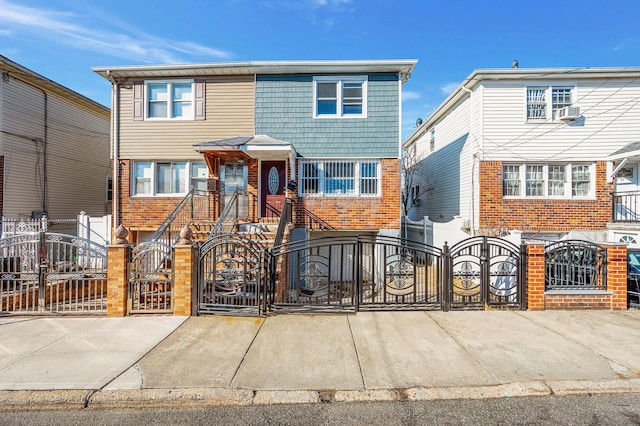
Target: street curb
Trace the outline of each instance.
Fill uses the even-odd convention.
[[[80,390],[0,391],[0,411],[99,408],[185,407],[208,406],[238,406],[280,404],[337,403],[475,399],[513,398],[531,396],[567,395],[605,393],[640,393],[640,379],[606,381],[531,381],[482,386],[418,387],[398,389],[348,390],[328,390],[320,391],[298,390],[255,390],[224,388],[131,389],[115,389],[96,391]]]

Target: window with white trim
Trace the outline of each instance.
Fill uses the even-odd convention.
[[[145,82],[146,103],[146,119],[194,119],[194,84],[192,80],[177,80],[175,81],[149,81]]]
[[[507,198],[523,197],[534,198],[595,198],[595,181],[594,164],[577,164],[565,163],[537,164],[504,164],[502,172],[503,196]],[[525,188],[524,195],[521,188]]]
[[[144,161],[142,162],[135,162],[133,167],[132,190],[132,195],[143,196],[164,196],[183,195],[187,193],[192,186],[198,189],[206,190],[208,171],[206,164],[203,162],[196,162],[180,161],[176,162],[158,161]]]
[[[314,117],[344,118],[355,117],[366,117],[367,113],[367,76],[350,76],[348,77],[314,77]]]
[[[299,164],[299,190],[300,196],[379,196],[380,174],[380,162],[376,160],[301,160]]]
[[[544,121],[550,117],[555,119],[555,112],[562,108],[573,105],[573,97],[574,87],[550,86],[548,87],[527,87],[526,92],[526,103],[527,107],[526,116],[528,121]],[[550,98],[551,102],[547,102]]]

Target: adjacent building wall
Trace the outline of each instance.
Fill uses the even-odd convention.
[[[415,220],[427,215],[433,221],[448,220],[457,213],[474,228],[562,231],[574,229],[602,229],[610,218],[612,185],[607,183],[605,159],[612,153],[632,142],[636,142],[640,133],[640,82],[630,79],[587,79],[573,80],[552,78],[548,80],[509,80],[482,81],[472,93],[447,110],[443,116],[416,140],[418,155],[427,156],[420,162],[429,189],[419,206],[412,209],[409,217]],[[596,163],[595,199],[502,199],[502,166],[504,162],[519,163],[543,163],[582,162]],[[553,121],[539,122],[526,122],[526,87],[541,87],[574,87],[574,105],[581,107],[581,117],[572,122]],[[429,153],[430,131],[435,127],[435,150]]]
[[[0,100],[1,110],[0,154],[4,156],[3,214],[8,217],[30,217],[32,213],[46,211],[50,218],[73,218],[81,211],[98,216],[110,213],[111,206],[107,199],[107,178],[111,176],[111,165],[109,147],[110,122],[108,109],[87,100],[82,104],[64,96],[59,88],[55,93],[44,87],[46,94],[36,86],[13,76],[13,72],[8,71],[9,78],[1,80]]]

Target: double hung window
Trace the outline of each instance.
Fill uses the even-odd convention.
[[[300,182],[300,196],[379,196],[380,164],[378,160],[305,160],[300,162],[299,170]]]
[[[147,196],[162,195],[177,195],[186,194],[192,185],[197,189],[206,190],[206,180],[208,173],[206,164],[202,162],[189,162],[185,161],[173,162],[158,161],[158,162],[149,161],[135,162],[133,169],[132,189],[133,195],[143,195]]]
[[[544,198],[586,198],[594,196],[594,164],[568,164],[503,164],[502,182],[503,188],[503,196],[508,198],[519,197]]]
[[[351,117],[366,117],[367,109],[367,77],[353,76],[351,77],[314,77],[314,117],[340,117],[344,118]]]
[[[527,107],[526,116],[528,121],[543,121],[549,118],[555,119],[555,112],[559,109],[573,105],[573,87],[554,87],[527,87],[526,94],[526,103]]]
[[[146,117],[149,119],[194,119],[194,85],[193,81],[183,80],[166,82],[152,81],[146,83]]]

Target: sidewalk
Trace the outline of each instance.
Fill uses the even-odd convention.
[[[640,392],[640,309],[626,312],[588,311],[505,312],[499,311],[435,312],[361,312],[356,315],[282,315],[264,318],[228,317],[26,318],[0,317],[0,399],[4,409],[21,407],[183,405],[242,404],[342,401],[508,397],[593,392]]]

